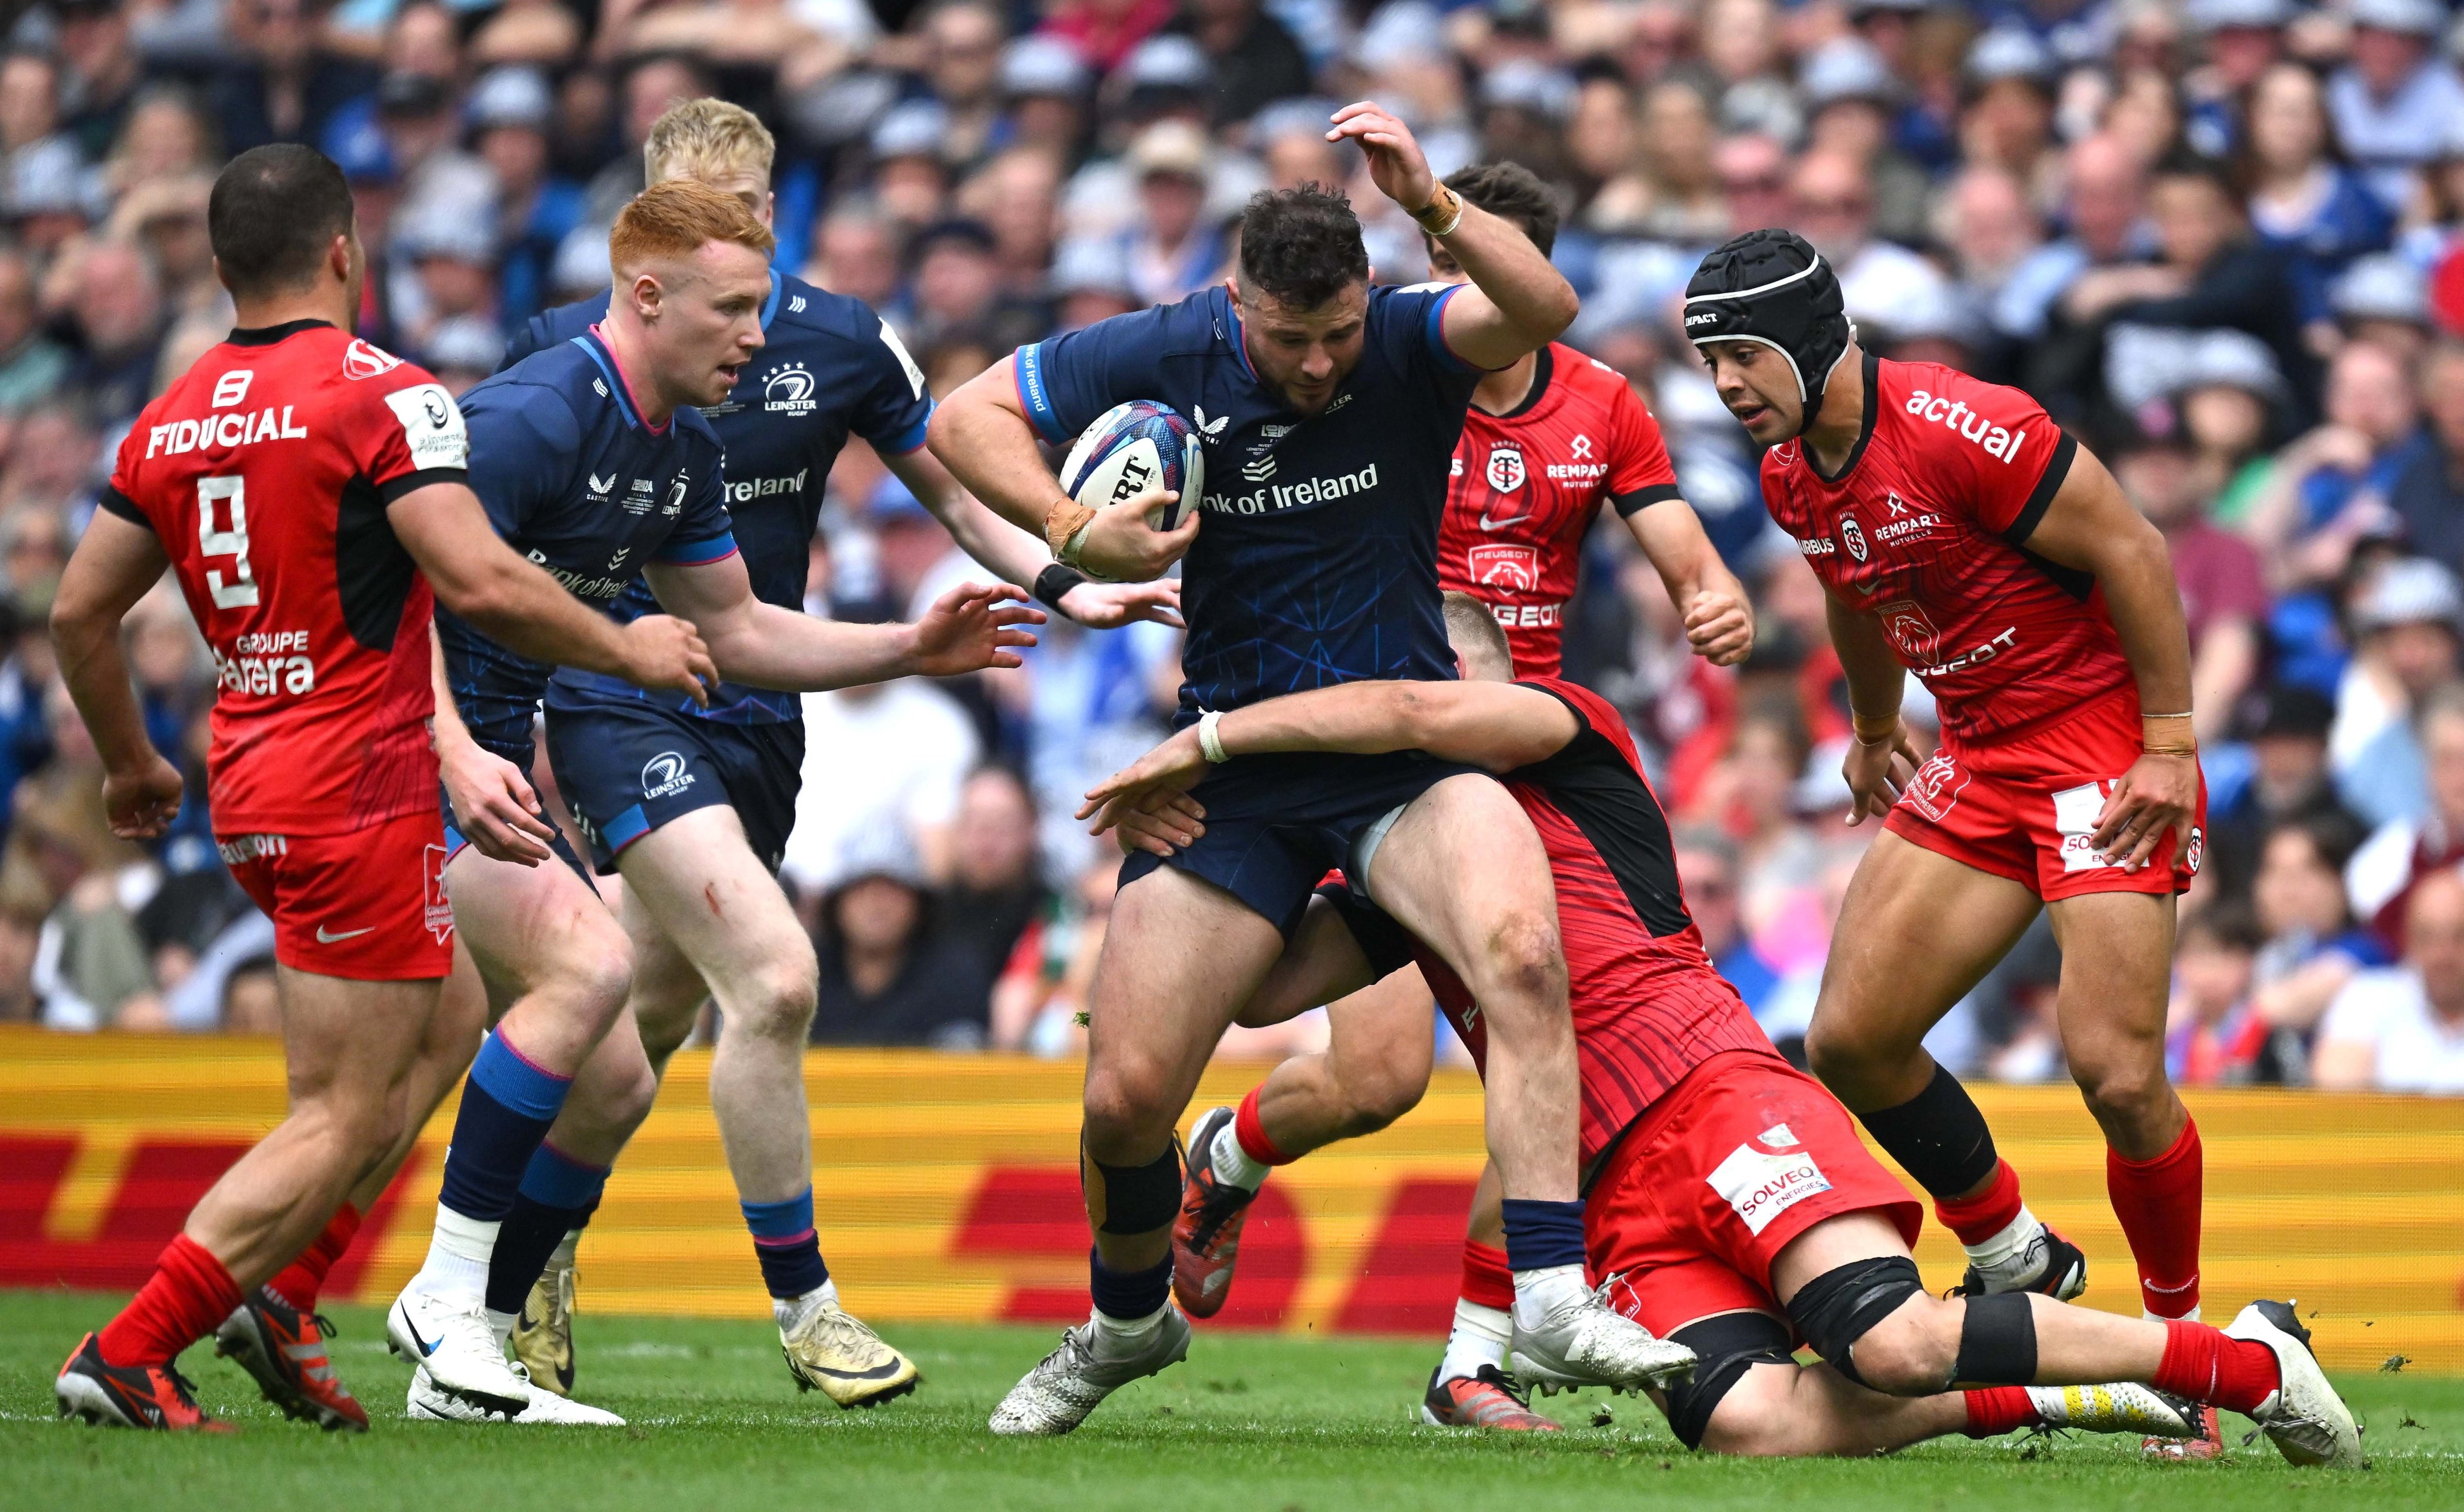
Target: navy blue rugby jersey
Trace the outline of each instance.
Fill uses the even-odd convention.
[[[501,537],[582,600],[613,613],[648,561],[692,564],[719,560],[737,551],[729,512],[722,501],[719,440],[697,410],[680,409],[662,427],[645,425],[609,351],[593,330],[526,358],[468,390],[459,402],[472,440],[470,481]],[[555,669],[501,646],[439,605],[436,617],[451,685],[461,718],[483,746],[510,758],[529,756],[533,715]]]
[[[1299,416],[1257,377],[1243,346],[1238,310],[1222,286],[1018,349],[1015,375],[1023,406],[1045,442],[1065,446],[1107,407],[1140,398],[1169,404],[1200,430],[1207,464],[1202,526],[1182,566],[1186,638],[1179,721],[1282,693],[1364,678],[1450,679],[1456,674],[1442,622],[1436,547],[1453,452],[1480,371],[1454,356],[1441,334],[1441,309],[1460,285],[1372,289],[1362,358],[1321,414]]]
[[[865,302],[775,273],[761,318],[767,343],[748,364],[728,402],[701,410],[725,449],[725,496],[754,591],[762,602],[802,613],[806,586],[809,543],[814,537],[829,473],[850,434],[863,437],[886,457],[911,453],[923,446],[933,405],[920,370],[888,324]],[[729,723],[779,723],[801,717],[801,695],[725,683],[706,710],[687,699],[674,699],[680,711]],[[508,349],[507,365],[534,351],[579,334],[605,317],[608,295],[536,315]],[[599,695],[669,700],[608,677],[570,672],[556,683],[557,702]],[[646,587],[636,586],[620,601],[618,613],[627,618],[657,610]]]

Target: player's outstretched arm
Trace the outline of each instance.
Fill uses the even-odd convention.
[[[573,598],[540,568],[517,556],[499,537],[473,493],[460,483],[436,483],[405,493],[387,508],[391,527],[448,609],[511,649],[538,661],[609,673],[647,689],[682,690],[704,704],[717,676],[707,649],[692,623],[652,615],[621,625]]]
[[[1077,521],[1082,508],[1066,494],[1039,450],[1035,430],[1019,398],[1014,355],[1000,362],[955,391],[935,409],[927,433],[929,449],[969,492],[1007,521],[1043,538],[1054,557],[1068,556],[1051,537],[1064,524],[1078,540],[1075,564],[1090,575],[1112,582],[1142,582],[1160,578],[1187,550],[1199,530],[1199,509],[1187,509],[1173,531],[1157,531],[1146,524],[1147,512],[1177,498],[1176,493],[1156,489],[1094,511],[1091,520]]]
[[[731,557],[697,564],[651,563],[644,575],[662,605],[700,625],[719,672],[730,680],[781,690],[810,691],[875,683],[909,675],[944,676],[1023,665],[1016,649],[1036,644],[1029,625],[1044,623],[1045,614],[1025,603],[1025,591],[1012,584],[964,584],[948,592],[915,624],[853,625],[823,620],[762,603],[754,597],[740,557]]]
[[[1887,813],[1915,773],[1919,756],[1899,715],[1904,686],[1904,669],[1875,618],[1860,614],[1826,596],[1826,612],[1832,640],[1841,662],[1848,688],[1855,737],[1843,761],[1843,776],[1852,793],[1849,825]]]
[[[1407,125],[1373,101],[1358,101],[1334,113],[1328,142],[1356,141],[1366,155],[1374,183],[1448,250],[1468,276],[1472,286],[1449,299],[1443,313],[1443,335],[1451,350],[1464,361],[1486,369],[1503,368],[1555,339],[1572,323],[1580,307],[1576,293],[1517,226],[1465,202],[1439,183]]]
[[[1667,499],[1646,506],[1626,517],[1630,530],[1661,580],[1673,605],[1678,609],[1693,651],[1719,667],[1742,663],[1753,648],[1755,627],[1749,597],[1705,534],[1698,516],[1683,499]]]
[[[2191,664],[2185,616],[2167,548],[2160,532],[2133,506],[2100,460],[2082,447],[2034,531],[2019,544],[2058,564],[2091,573],[2103,591],[2107,611],[2137,683],[2143,712],[2143,755],[2115,783],[2091,840],[2104,859],[2133,871],[2146,863],[2167,831],[2177,830],[2186,844],[2198,800],[2199,776],[2192,732]]]
[[[888,466],[952,535],[961,551],[1003,581],[1027,584],[1045,594],[1042,575],[1057,565],[1043,538],[1007,522],[966,491],[928,449],[884,458]],[[1065,580],[1078,580],[1056,597],[1045,599],[1072,622],[1093,628],[1111,628],[1144,619],[1178,627],[1179,581],[1173,579],[1134,583],[1099,583],[1065,567]]]
[[[1282,752],[1372,754],[1416,749],[1502,773],[1546,758],[1567,746],[1581,731],[1573,712],[1555,697],[1535,690],[1499,682],[1377,681],[1353,683],[1270,699],[1212,717],[1221,758]],[[1077,818],[1092,820],[1095,834],[1121,823],[1129,810],[1146,811],[1195,785],[1209,762],[1202,723],[1185,728],[1089,791]]]
[[[179,772],[150,745],[121,646],[123,617],[162,576],[169,561],[152,530],[98,509],[64,571],[51,609],[51,627],[59,670],[102,761],[107,820],[114,834],[124,839],[150,839],[164,834],[181,807],[183,782]]]

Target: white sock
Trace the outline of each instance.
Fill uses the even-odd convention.
[[[506,1348],[518,1318],[518,1314],[488,1308],[487,1315],[490,1326],[500,1351]]]
[[[1170,1306],[1168,1303],[1141,1318],[1128,1320],[1116,1319],[1097,1309],[1090,1309],[1090,1323],[1094,1331],[1098,1352],[1115,1357],[1133,1354],[1143,1349],[1154,1337]]]
[[[782,1335],[792,1333],[814,1312],[825,1306],[838,1307],[839,1294],[834,1280],[829,1280],[814,1290],[795,1298],[773,1298],[774,1317]]]
[[[579,1240],[583,1231],[577,1229],[568,1232],[551,1255],[546,1269],[571,1268],[575,1264]]]
[[[1227,1123],[1212,1142],[1209,1163],[1218,1180],[1229,1185],[1251,1191],[1259,1189],[1271,1168],[1250,1156],[1241,1143],[1231,1124]]]
[[[1475,1377],[1483,1365],[1504,1370],[1511,1338],[1512,1323],[1511,1313],[1459,1298],[1455,1305],[1454,1322],[1439,1372],[1440,1380]]]
[[[2004,1228],[1977,1244],[1962,1245],[1970,1263],[1982,1272],[1991,1271],[2021,1254],[2043,1231],[2043,1225],[2026,1206],[2022,1205],[2014,1218]]]
[[[1514,1326],[1527,1329],[1534,1329],[1549,1311],[1569,1302],[1578,1302],[1589,1296],[1590,1289],[1585,1283],[1583,1267],[1577,1263],[1513,1272],[1515,1299],[1511,1317]]]
[[[490,1261],[500,1225],[497,1221],[481,1221],[460,1214],[439,1203],[429,1249],[414,1284],[427,1293],[478,1302],[485,1294]]]

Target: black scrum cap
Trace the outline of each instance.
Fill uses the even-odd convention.
[[[1787,358],[1796,377],[1803,409],[1799,433],[1815,419],[1830,371],[1843,354],[1855,331],[1843,312],[1841,290],[1833,270],[1804,238],[1785,230],[1766,229],[1737,236],[1706,255],[1688,284],[1684,305],[1685,335],[1697,345],[1715,340],[1749,340],[1771,346]]]

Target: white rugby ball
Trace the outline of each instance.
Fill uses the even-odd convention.
[[[1085,428],[1066,459],[1059,477],[1064,488],[1075,501],[1099,510],[1156,489],[1176,491],[1179,500],[1149,511],[1146,517],[1152,528],[1167,531],[1177,528],[1185,511],[1198,507],[1204,489],[1204,459],[1198,432],[1172,407],[1155,401],[1134,401],[1107,409]]]

